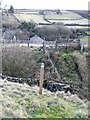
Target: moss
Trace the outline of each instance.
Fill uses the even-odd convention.
[[[51,53],[51,58],[53,61],[56,67],[62,78],[62,79],[65,78],[69,81],[78,81],[79,79],[79,77],[76,69],[76,65],[74,59],[73,52],[59,52],[61,53],[57,52],[59,53]]]

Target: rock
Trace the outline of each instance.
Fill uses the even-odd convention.
[[[49,101],[47,102],[48,106],[51,105],[61,106],[59,105],[61,104],[55,101]]]
[[[4,86],[5,85],[0,85],[0,88],[3,88]]]
[[[39,108],[41,106],[35,103],[30,107],[32,108],[36,109],[34,108]]]
[[[7,90],[3,88],[2,87],[2,91],[5,92]]]
[[[18,103],[23,106],[27,105],[26,104],[26,101],[24,100],[20,100]]]
[[[53,105],[54,105],[58,107],[62,107],[64,109],[66,108],[61,104],[59,102],[53,101],[49,101],[47,102],[48,106]]]
[[[63,91],[58,91],[57,93],[56,91],[56,96],[59,97],[64,97],[65,96],[65,92]]]
[[[25,87],[29,87],[29,85],[25,83],[24,84]]]
[[[9,81],[5,80],[4,79],[4,83],[7,83]]]
[[[14,91],[12,92],[15,96],[16,95],[23,97],[26,95],[20,92]]]
[[[67,96],[71,96],[72,94],[68,91],[66,94]]]
[[[56,92],[58,89],[57,85],[53,84],[55,83],[49,82],[47,86],[47,89],[51,91],[52,92]]]
[[[0,78],[3,80],[8,78],[4,75],[0,75]]]
[[[74,94],[73,93],[70,97],[71,101],[72,100],[80,101],[80,97],[79,99],[78,95]]]

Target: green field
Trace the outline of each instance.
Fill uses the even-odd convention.
[[[68,26],[66,27],[73,28],[86,28],[89,26],[83,26],[84,25],[88,25],[88,21],[89,23],[88,19],[84,18],[78,14],[73,12],[62,10],[61,13],[63,14],[56,14],[58,15],[54,14],[52,14],[48,15],[50,14],[44,15],[44,16],[38,13],[31,12],[25,13],[27,12],[23,13],[14,13],[14,15],[10,14],[8,14],[4,13],[2,16],[3,21],[1,22],[6,23],[12,24],[11,23],[17,24],[19,20],[20,22],[24,21],[29,22],[33,22],[37,24],[41,23],[46,24],[52,22],[50,23],[57,22],[55,23],[59,22],[63,22],[65,24],[78,24],[82,25],[82,26],[78,26],[76,25],[72,26]]]
[[[75,26],[65,26],[68,28],[77,28],[75,29],[79,28],[78,29],[84,28],[86,29],[90,28],[90,27],[86,26],[77,26],[73,25]]]
[[[18,20],[21,21],[31,22],[32,21],[36,23],[48,23],[43,19],[43,15],[36,14],[38,15],[34,14],[23,14],[19,13],[21,14],[14,14],[16,18],[17,17]]]
[[[85,32],[90,35],[90,31]]]
[[[87,25],[88,25],[88,20],[84,18],[83,19],[77,20],[48,20],[51,22],[63,22],[65,24],[77,24],[84,25],[82,24]]]
[[[16,18],[20,21],[32,22],[30,21],[32,21],[38,24],[40,23],[44,23],[45,24],[51,22],[51,23],[56,22],[63,22],[65,24],[77,24],[84,25],[82,24],[87,25],[88,25],[88,20],[84,18],[78,14],[73,12],[67,11],[63,11],[65,10],[61,11],[63,13],[61,14],[56,15],[54,14],[55,15],[50,15],[48,14],[44,16],[39,14],[31,13],[26,14],[28,13],[20,13],[14,14]],[[87,29],[87,26],[81,26],[77,28],[83,27],[81,28],[85,27],[84,28],[86,27]],[[46,20],[44,20],[45,17]],[[49,21],[46,21],[47,20]]]
[[[84,18],[78,14],[73,12],[67,11],[62,11],[61,10],[62,14],[56,15],[46,15],[45,18],[51,22],[63,22],[65,24],[79,24],[81,25],[86,24],[84,25],[88,24],[88,20]]]
[[[78,14],[72,12],[66,11],[61,11],[62,14],[54,15],[45,15],[45,18],[49,20],[65,20],[63,19],[67,20],[71,20],[72,18],[72,20],[77,19],[75,20],[82,19],[82,17]]]

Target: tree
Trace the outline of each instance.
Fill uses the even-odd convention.
[[[67,28],[64,26],[60,24],[54,24],[52,25],[47,26],[37,27],[35,29],[35,34],[36,34],[42,38],[43,40],[45,38],[46,41],[55,41],[57,39],[59,41],[60,41],[62,40],[58,38],[60,37],[63,38],[67,38],[68,35],[68,39],[71,38],[73,39],[76,38],[76,34],[72,32],[72,30],[68,28]]]
[[[40,10],[39,13],[39,14],[44,15],[44,10]]]
[[[11,5],[9,10],[7,11],[10,13],[14,13],[14,7]]]
[[[25,21],[21,23],[18,28],[22,30],[31,32],[32,31],[33,32],[36,25],[35,23],[31,22],[25,22]]]
[[[25,21],[21,23],[18,27],[21,31],[28,33],[29,31],[30,35],[29,33],[29,38],[28,38],[29,40],[31,36],[32,38],[35,34],[34,35],[34,30],[36,26],[37,25],[33,22],[25,22]]]
[[[61,9],[58,9],[56,10],[57,14],[62,14],[60,10]]]

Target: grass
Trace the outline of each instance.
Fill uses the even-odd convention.
[[[0,87],[1,92],[0,93],[0,115],[1,119],[2,117],[6,118],[4,117],[10,118],[8,117],[15,118],[50,118],[70,118],[81,116],[82,117],[86,118],[88,114],[87,110],[87,106],[85,102],[80,99],[75,95],[70,95],[68,98],[68,94],[63,93],[63,96],[61,97],[58,96],[58,94],[62,94],[60,92],[56,93],[51,93],[51,92],[44,89],[43,90],[43,95],[39,95],[38,91],[39,89],[39,88],[35,86],[36,87],[30,87],[27,85],[20,84],[16,83],[8,82],[5,83],[4,81],[0,80],[0,86],[4,86],[1,88]],[[78,113],[79,112],[77,111],[82,111],[81,113]],[[22,92],[23,96],[21,94]],[[78,116],[77,116],[77,112],[78,114]]]
[[[14,14],[17,18],[18,19],[21,21],[31,22],[32,21],[36,23],[47,23],[43,18],[43,16],[42,15],[28,14],[23,14],[19,13],[21,14]]]
[[[88,20],[79,15],[79,14],[68,11],[60,11],[62,12],[62,16],[61,14],[57,15],[45,15],[45,18],[51,22],[63,22],[65,24],[88,24]],[[28,22],[32,21],[36,23],[49,23],[45,21],[43,15],[35,14],[34,13],[30,14],[31,13],[25,14],[20,14],[22,13],[18,14],[14,14],[17,18],[18,19],[21,21],[25,21]]]
[[[90,35],[90,31],[85,32]]]
[[[82,24],[87,25],[88,25],[88,20],[84,18],[83,19],[77,20],[55,20],[51,19],[48,21],[53,22],[63,22],[65,24],[79,24],[84,25]]]
[[[6,118],[10,117],[25,118],[86,118],[88,115],[88,106],[87,101],[84,101],[79,98],[78,97],[78,96],[74,94],[72,95],[69,93],[65,93],[61,92],[51,93],[52,92],[45,90],[47,89],[43,89],[43,95],[39,95],[38,90],[39,92],[39,88],[37,86],[31,87],[26,84],[13,83],[11,82],[5,81],[0,79],[0,117],[4,117]],[[29,74],[37,73],[37,69],[34,70],[33,66],[35,65],[35,66],[39,64],[43,60],[45,63],[48,57],[44,56],[43,52],[38,51],[34,51],[25,47],[18,47],[13,46],[13,50],[11,46],[11,48],[6,47],[3,49],[5,60],[4,62],[4,58],[3,61],[4,63],[5,61],[6,66],[11,64],[11,62],[13,63],[12,66],[12,68],[16,67],[16,66],[25,68],[24,70],[26,70],[27,66],[30,65]],[[76,69],[75,62],[73,56],[74,55],[75,56],[73,52],[59,52],[61,53],[56,52],[51,54],[50,55],[50,56],[54,62],[54,63],[58,70],[58,72],[62,73],[64,79],[74,82],[79,81],[79,78],[77,72],[76,74]],[[16,69],[16,74],[18,70],[19,70],[18,74],[19,73],[23,70],[22,69],[20,71],[19,69],[20,68]],[[25,67],[27,61],[27,57],[29,61],[28,62],[29,64]],[[11,66],[10,66],[6,68],[9,68],[10,70]],[[32,61],[35,61],[33,65],[32,62]],[[39,78],[39,76],[36,76],[36,78]],[[79,53],[78,55],[80,56],[81,54]],[[83,56],[82,58],[79,60],[82,60]],[[81,67],[84,68],[86,67]],[[8,61],[8,65],[7,63]]]
[[[88,29],[90,27],[86,26],[67,26],[65,27],[72,28],[76,28],[80,29],[83,28]]]
[[[11,14],[7,14],[5,13],[2,15],[3,23],[10,23],[8,24],[14,23],[18,23],[17,19]]]
[[[68,12],[64,11],[60,11],[62,12],[62,14],[56,15],[46,15],[45,18],[49,20],[51,22],[63,22],[65,24],[82,24],[80,25],[84,24],[88,24],[88,20],[79,15],[79,14],[67,11]]]
[[[81,40],[83,44],[88,44],[89,40],[90,40],[90,36],[83,36],[79,38],[81,39],[79,40]]]
[[[79,77],[77,72],[76,69],[76,65],[74,59],[73,52],[67,52],[69,53],[65,52],[61,52],[59,53],[51,53],[51,57],[56,67],[62,78],[63,79],[67,80],[68,81],[74,82],[79,81]]]
[[[45,18],[49,20],[60,20],[67,19],[65,20],[69,19],[67,20],[74,19],[78,19],[76,20],[81,19],[83,18],[78,14],[71,12],[67,11],[69,12],[62,11],[61,10],[62,14],[54,15],[46,15]]]

